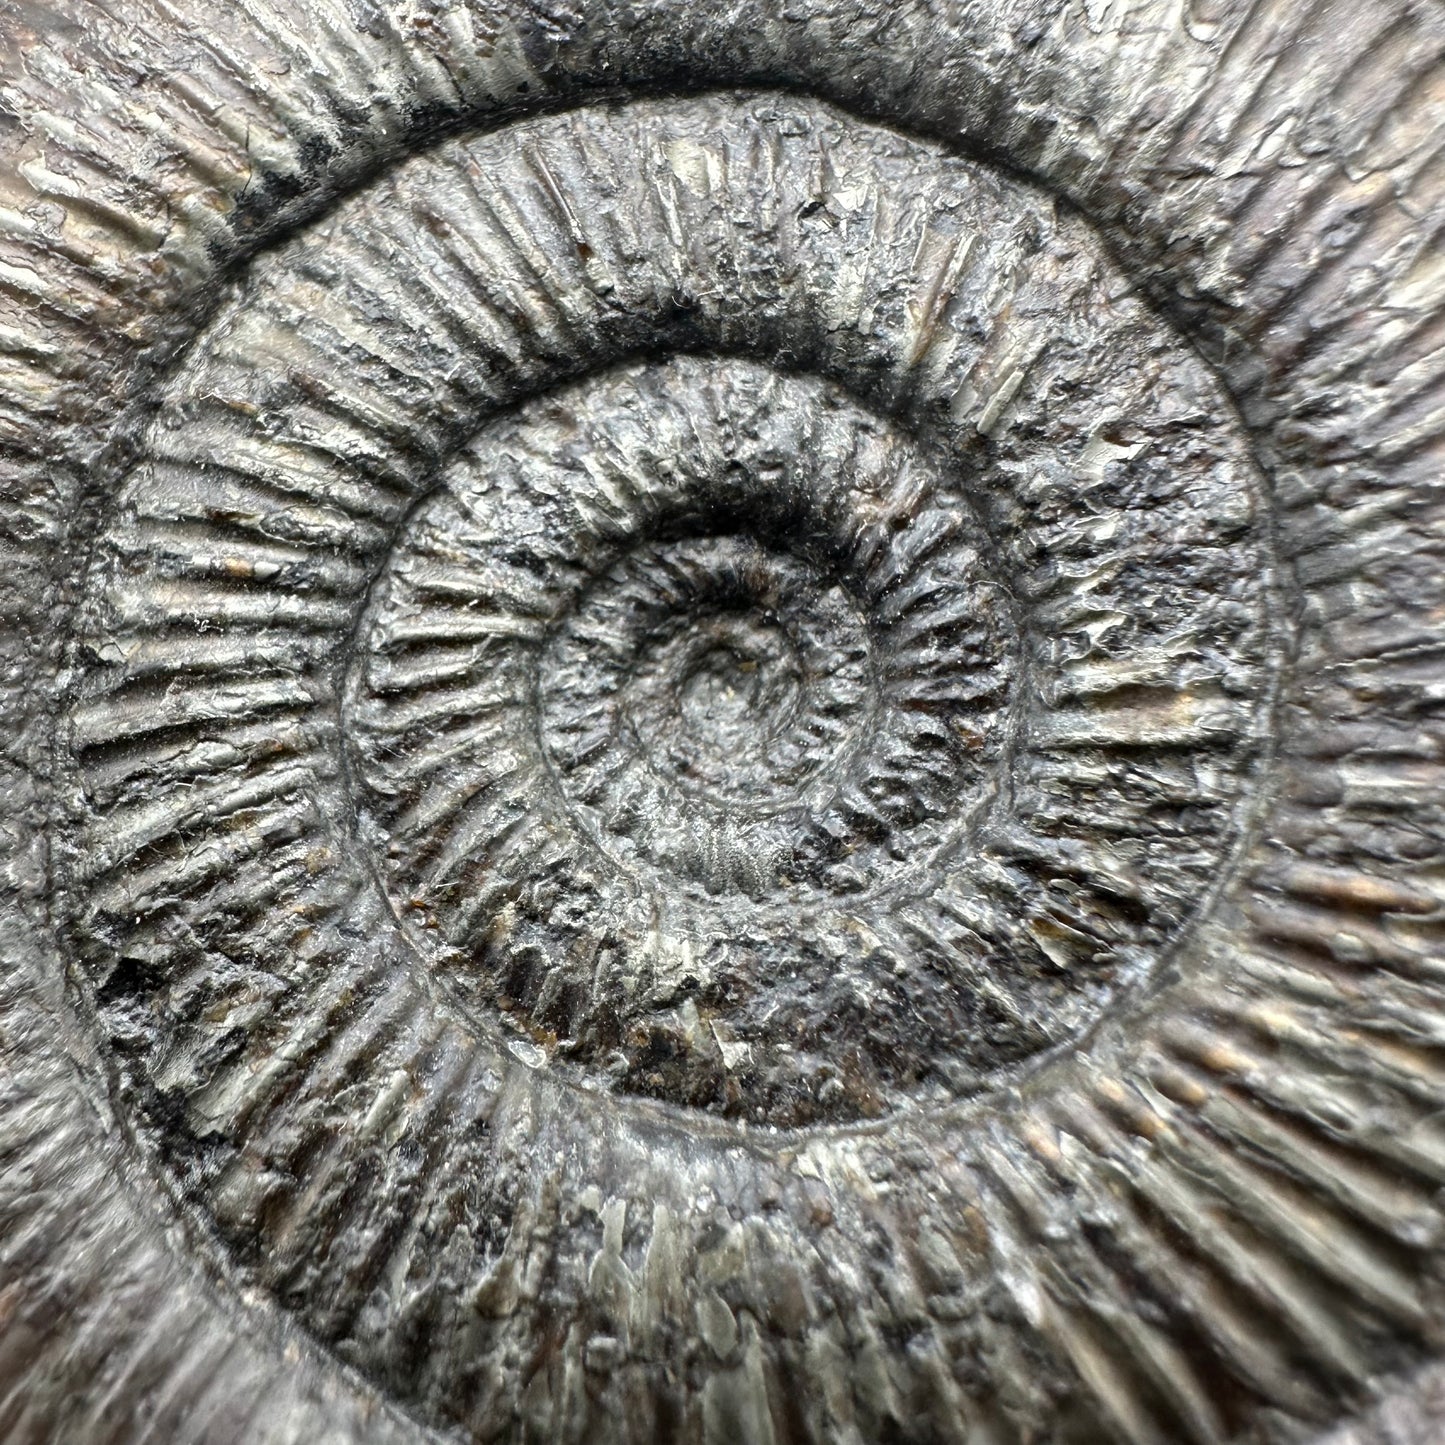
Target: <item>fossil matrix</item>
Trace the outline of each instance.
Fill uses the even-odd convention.
[[[58,2],[1,16],[0,224],[4,889],[0,983],[0,1438],[30,1441],[435,1441],[1241,1445],[1436,1439],[1445,1132],[1440,549],[1445,17],[1409,1],[1163,0],[473,4]]]

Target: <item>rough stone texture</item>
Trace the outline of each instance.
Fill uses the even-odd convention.
[[[1440,1183],[1445,1182],[1441,676],[1445,17],[1427,3],[1281,0],[736,0],[730,4],[61,3],[0,11],[0,420],[5,904],[0,982],[0,1437],[25,1441],[514,1439],[543,1441],[1428,1442],[1441,1434]]]

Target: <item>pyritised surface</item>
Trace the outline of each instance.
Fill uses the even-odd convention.
[[[322,5],[12,18],[0,243],[7,478],[7,967],[0,979],[0,1436],[39,1440],[388,1439],[1265,1442],[1310,1438],[1440,1351],[1440,649],[1440,16],[1413,4],[810,5],[335,10]],[[1378,1430],[1433,1431],[1424,1384],[1384,1409]]]

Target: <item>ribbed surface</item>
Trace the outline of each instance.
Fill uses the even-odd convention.
[[[519,1068],[493,1073],[345,855],[330,670],[335,639],[419,488],[485,410],[615,356],[629,343],[641,258],[669,265],[652,296],[724,261],[732,298],[757,256],[697,224],[687,184],[580,192],[627,151],[586,152],[591,109],[552,153],[511,146],[425,216],[397,193],[405,167],[361,192],[374,232],[317,234],[307,324],[265,353],[265,262],[197,365],[252,369],[149,438],[150,460],[105,522],[107,640],[76,664],[114,695],[83,686],[70,718],[100,827],[84,844],[78,902],[103,922],[87,949],[112,1047],[171,1026],[209,1030],[144,1059],[143,1117],[186,1120],[178,1186],[241,1248],[261,1217],[276,1247],[234,1268],[278,1295],[389,1392],[475,1430],[545,1439],[1027,1438],[1224,1441],[1276,1419],[1324,1423],[1373,1375],[1435,1347],[1440,1008],[1438,475],[1441,461],[1439,16],[1429,6],[1256,3],[1079,7],[1036,20],[1029,5],[888,9],[614,7],[604,16],[241,7],[13,21],[0,290],[5,333],[7,688],[40,709],[70,565],[51,563],[83,475],[109,493],[100,446],[155,364],[196,328],[217,270],[433,130],[597,84],[704,86],[766,76],[1008,160],[1092,212],[1126,267],[1197,335],[1239,400],[1271,485],[1284,592],[1299,599],[1299,651],[1280,712],[1278,780],[1240,877],[1167,990],[1005,1107],[863,1135],[761,1145],[646,1120],[592,1129],[593,1099]],[[17,1438],[309,1438],[382,1432],[312,1348],[234,1325],[159,1230],[127,1144],[101,1150],[66,1065],[53,944],[29,924],[42,885],[28,859],[45,802],[14,772],[5,1012],[3,1379],[3,1431]],[[950,367],[951,306],[978,262],[905,207],[869,221],[910,263],[882,371],[848,352],[823,369],[917,427],[937,425],[918,402]],[[1053,763],[1072,829],[1094,841],[1117,811],[1077,769],[1110,748],[1158,674],[1102,677],[1086,660],[1051,702]],[[1006,447],[1051,364],[1079,365],[1042,319],[1040,354],[983,342],[963,414]],[[1204,746],[1199,719],[1168,707],[1132,776],[1174,808],[1235,806],[1230,770],[1181,767]],[[832,184],[786,163],[746,225],[768,236]],[[876,274],[811,299],[846,331]],[[34,768],[46,730],[14,723],[9,767]],[[772,323],[705,311],[712,346]],[[1135,416],[1156,382],[1113,374],[1105,386]],[[793,341],[785,331],[750,346],[772,360]]]

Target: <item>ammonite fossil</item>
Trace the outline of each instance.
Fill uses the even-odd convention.
[[[727,8],[674,1],[58,1],[6,11],[3,70],[4,888],[0,1021],[0,1438],[31,1441],[965,1442],[978,1445],[1436,1440],[1445,1144],[1443,573],[1445,13],[1415,0],[738,0]]]

